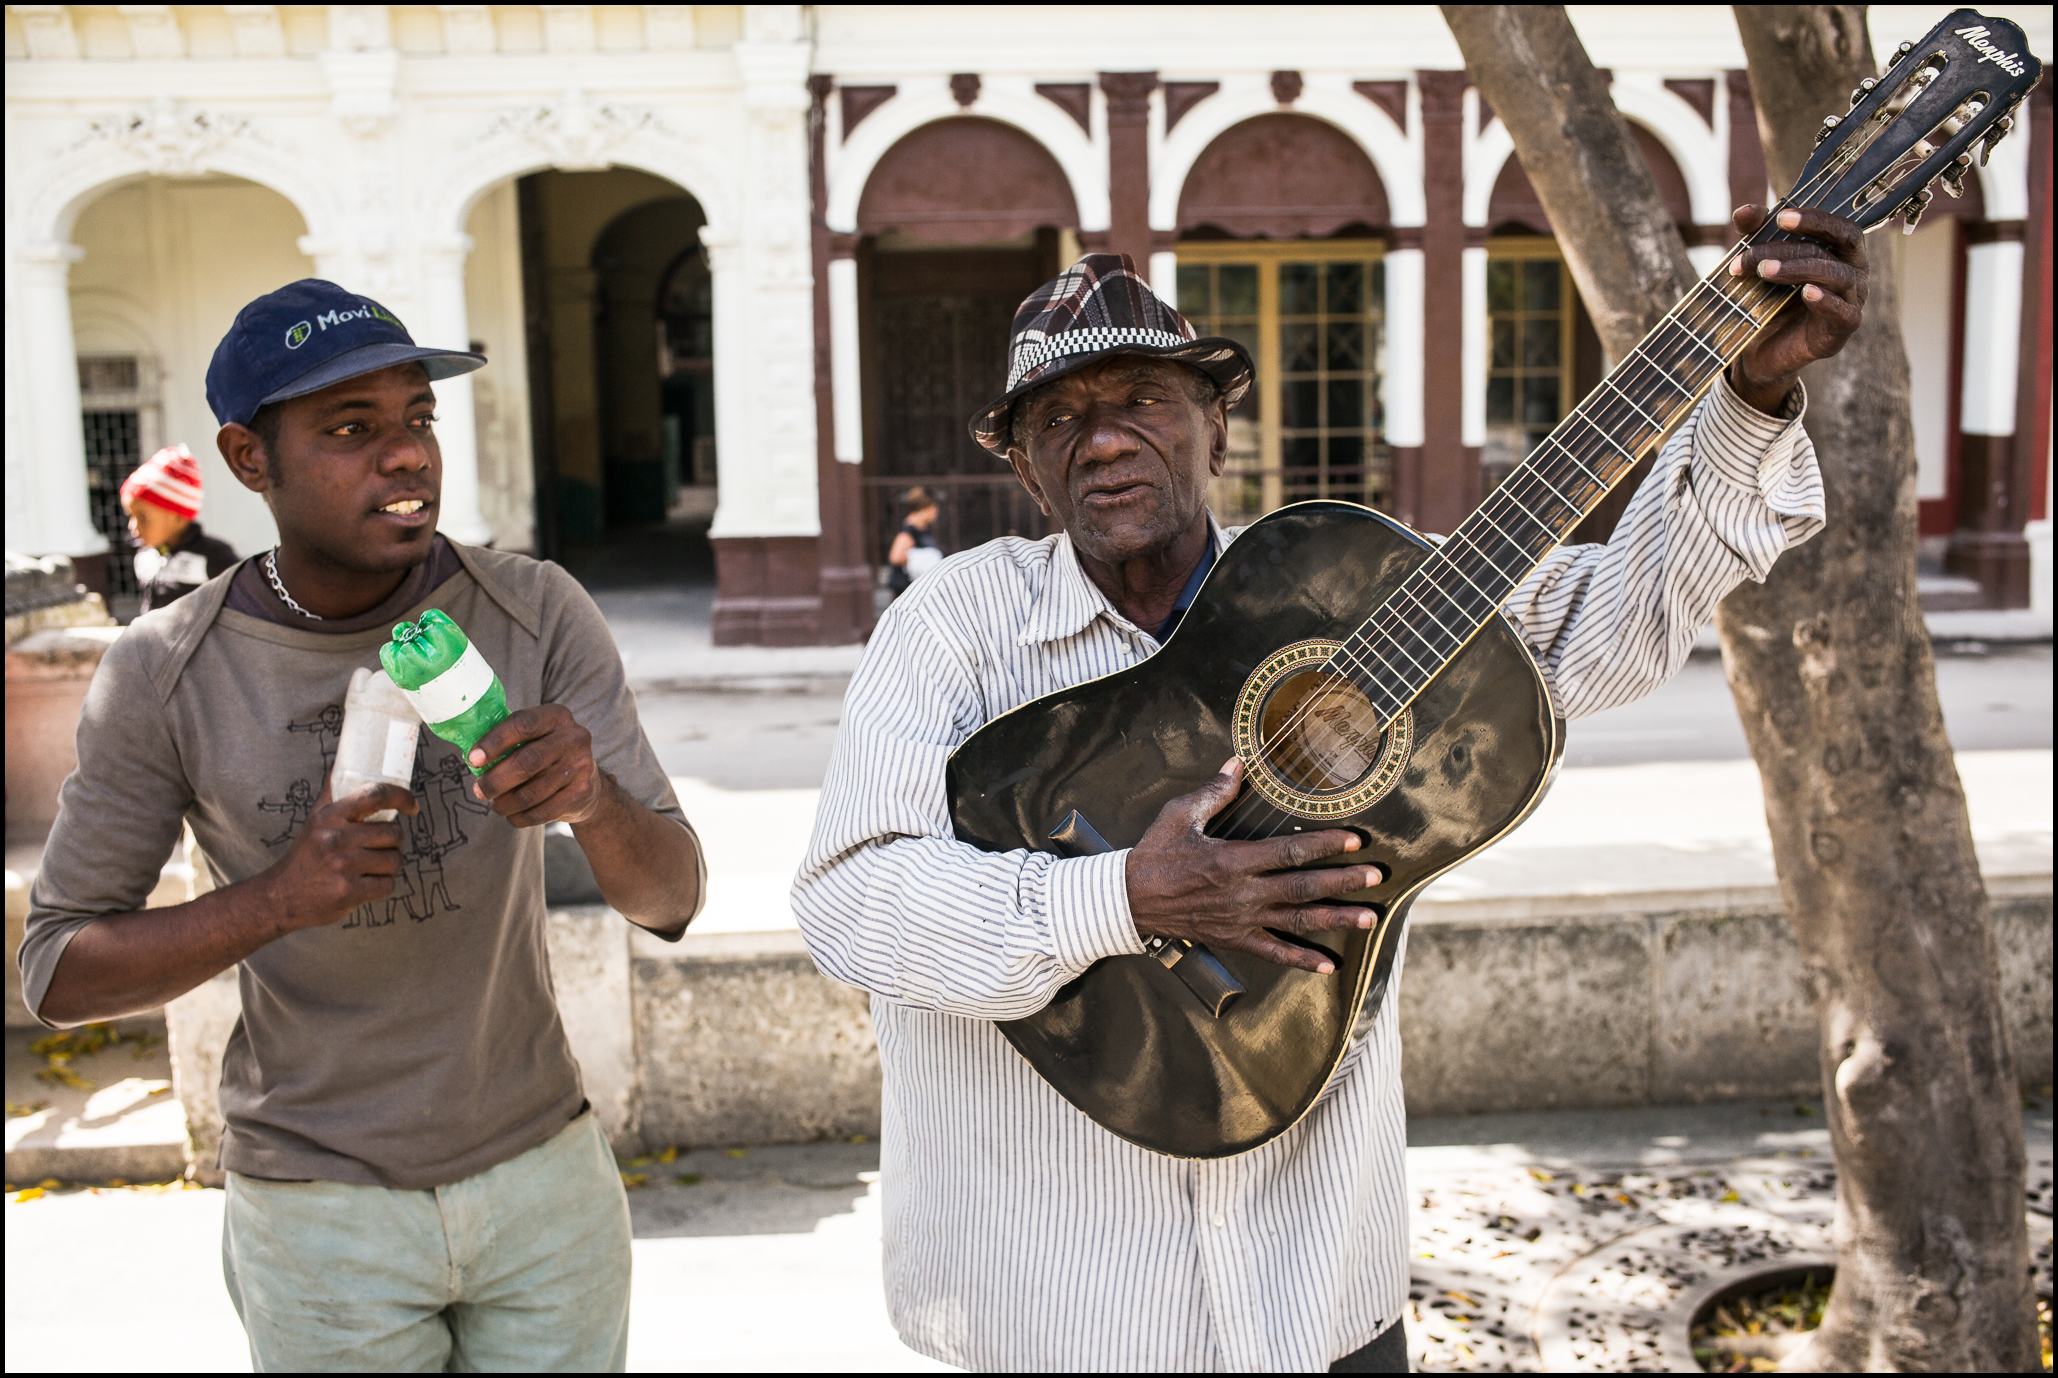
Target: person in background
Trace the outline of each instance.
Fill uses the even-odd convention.
[[[202,475],[197,461],[185,444],[176,444],[160,449],[123,482],[118,494],[137,548],[134,561],[143,614],[169,604],[235,565],[239,557],[227,543],[205,534],[198,520],[203,494]]]
[[[889,590],[896,597],[907,589],[914,579],[934,568],[944,556],[936,543],[933,528],[939,514],[939,503],[924,487],[916,486],[902,493],[898,501],[903,514],[902,526],[892,542],[887,558],[891,569],[888,579]]]

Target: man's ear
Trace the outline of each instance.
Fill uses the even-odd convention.
[[[1044,516],[1048,518],[1054,514],[1024,450],[1019,447],[1011,447],[1008,452],[1008,460],[1018,480],[1037,503]]]
[[[250,428],[239,423],[229,423],[221,426],[217,436],[217,448],[230,471],[245,488],[258,493],[268,492],[272,486],[269,470],[269,460],[260,437]]]
[[[1219,397],[1206,406],[1205,412],[1209,429],[1209,465],[1211,476],[1219,477],[1226,467],[1228,407],[1223,399]]]

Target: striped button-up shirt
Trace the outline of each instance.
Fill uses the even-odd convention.
[[[1110,604],[1061,535],[1040,541],[1000,539],[948,559],[885,613],[850,686],[809,852],[794,888],[795,911],[815,961],[827,975],[869,992],[882,1063],[884,1269],[889,1311],[902,1338],[918,1351],[968,1369],[1321,1370],[1398,1320],[1408,1297],[1405,1127],[1394,999],[1367,1021],[1314,1109],[1286,1134],[1240,1157],[1194,1162],[1156,1155],[1105,1132],[1040,1079],[993,1024],[1031,1014],[1098,959],[1141,951],[1127,902],[1126,851],[1068,860],[1030,851],[988,853],[954,840],[944,787],[946,757],[984,723],[1033,698],[1128,667],[1158,645]],[[1667,443],[1607,544],[1561,548],[1521,587],[1505,611],[1539,659],[1559,712],[1571,718],[1637,699],[1674,673],[1723,594],[1823,525],[1821,479],[1794,400],[1783,420],[1751,410],[1721,383]]]

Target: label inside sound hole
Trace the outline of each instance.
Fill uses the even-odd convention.
[[[1381,724],[1375,709],[1352,679],[1327,664],[1342,643],[1311,639],[1283,648],[1254,670],[1239,693],[1233,725],[1236,746],[1253,788],[1272,805],[1294,816],[1326,821],[1357,813],[1388,793],[1398,782],[1412,742],[1412,717],[1405,711],[1392,724]]]

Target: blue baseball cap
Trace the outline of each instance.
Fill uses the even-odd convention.
[[[314,393],[344,380],[409,362],[421,362],[431,382],[463,374],[485,365],[485,356],[467,351],[418,347],[398,318],[374,300],[324,280],[310,278],[293,282],[244,306],[216,348],[206,374],[206,395],[219,424],[249,424],[264,405]]]

